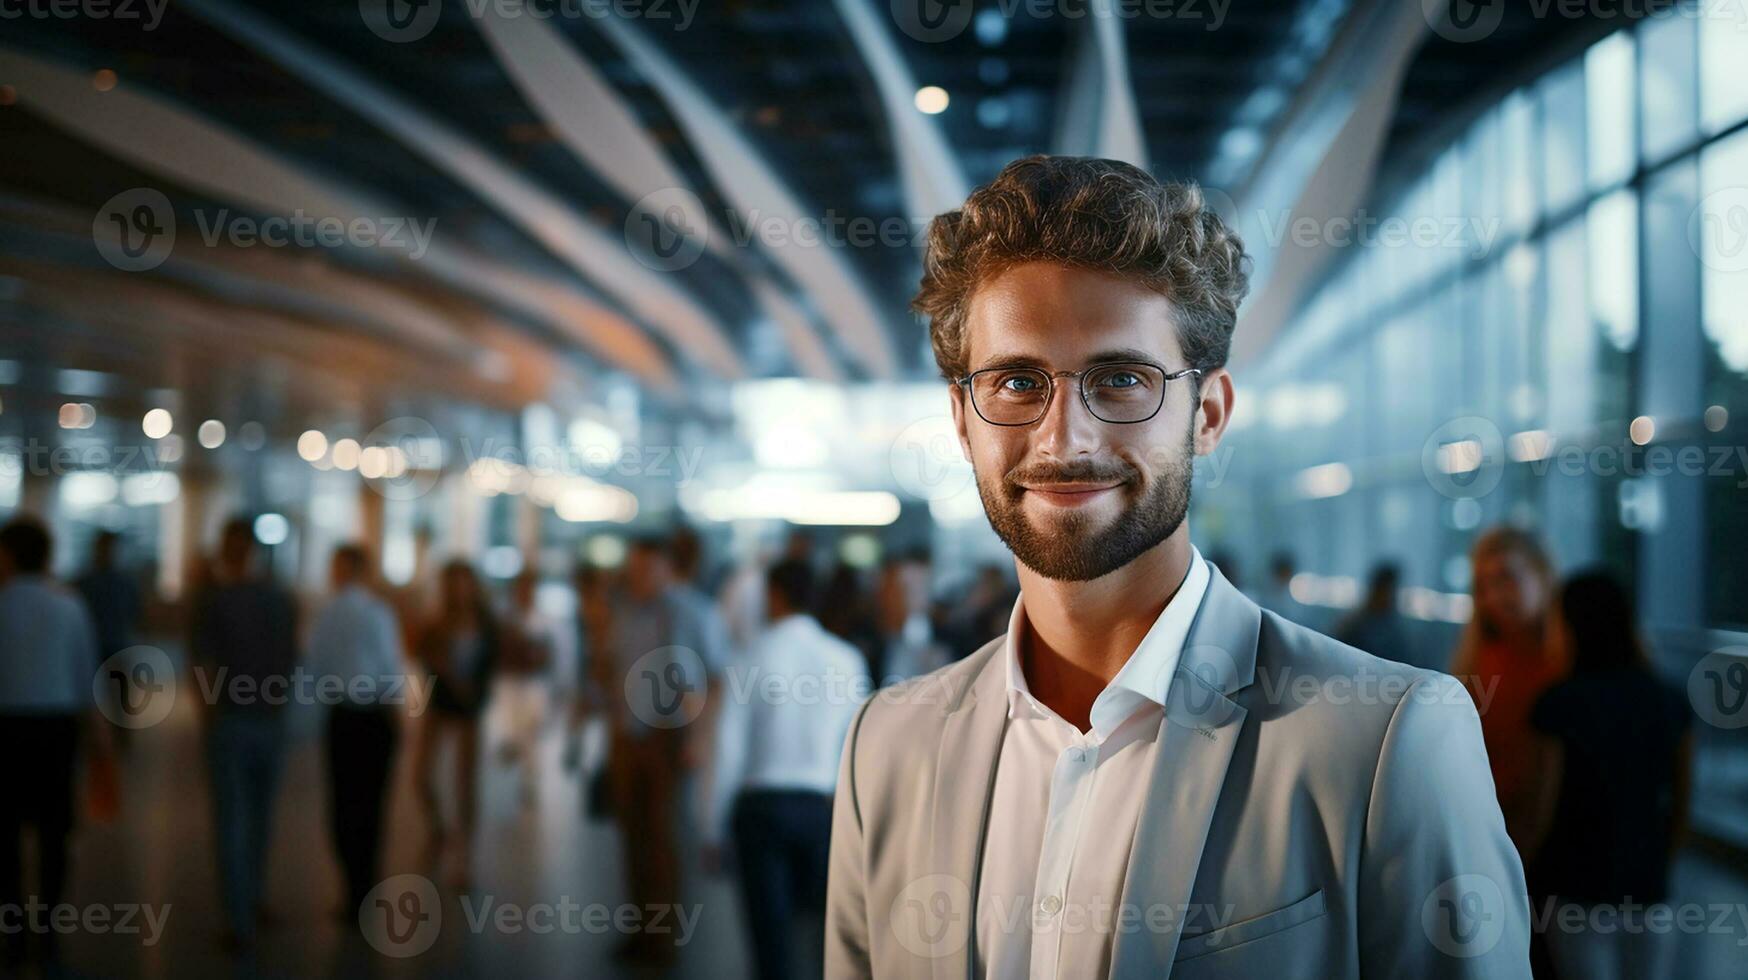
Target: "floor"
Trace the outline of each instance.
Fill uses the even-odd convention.
[[[234,959],[221,946],[207,794],[196,719],[179,704],[169,720],[138,734],[124,756],[122,817],[108,824],[88,827],[79,839],[69,903],[106,909],[117,925],[137,903],[148,907],[162,927],[152,943],[145,908],[131,914],[139,932],[124,936],[119,929],[82,930],[63,939],[61,976],[137,978],[257,977],[458,977],[741,976],[747,973],[738,904],[730,879],[704,875],[692,857],[682,904],[690,921],[673,970],[639,973],[614,960],[614,916],[628,915],[613,826],[584,818],[581,780],[564,766],[565,738],[554,728],[540,746],[540,786],[532,805],[524,806],[516,773],[491,759],[482,762],[481,813],[471,892],[464,897],[444,888],[434,943],[412,957],[382,955],[360,931],[357,909],[342,909],[342,889],[325,826],[325,793],[314,716],[293,717],[294,737],[278,802],[267,899],[270,918],[252,955]],[[436,887],[447,878],[429,865],[404,751],[389,818],[385,873],[419,875]],[[405,953],[423,940],[423,936],[386,950]],[[668,915],[677,936],[682,923]]]

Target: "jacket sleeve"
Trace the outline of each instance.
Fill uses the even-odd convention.
[[[1498,807],[1477,714],[1465,688],[1451,677],[1436,673],[1414,684],[1397,705],[1381,746],[1368,809],[1360,862],[1358,909],[1360,962],[1363,976],[1442,978],[1529,978],[1529,907],[1521,864]]]
[[[858,713],[845,741],[832,811],[832,827],[826,908],[824,976],[829,980],[872,977],[868,914],[866,905],[867,867],[862,818],[855,779],[857,742],[870,700]]]

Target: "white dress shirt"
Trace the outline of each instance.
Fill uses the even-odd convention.
[[[405,697],[402,679],[405,673],[400,632],[393,609],[362,585],[352,584],[338,592],[315,618],[308,639],[308,663],[317,677],[336,676],[346,681],[346,701],[362,706],[378,704],[386,694],[392,698]]]
[[[1139,909],[1120,919],[1118,909],[1140,808],[1153,768],[1167,693],[1190,627],[1211,577],[1195,547],[1185,580],[1119,672],[1093,702],[1089,730],[1083,733],[1029,693],[1017,646],[1025,626],[1023,595],[1016,601],[1004,647],[1010,721],[999,755],[976,908],[976,954],[979,974],[1000,980],[1103,976],[1108,970],[1112,937],[1126,918],[1133,929]]]
[[[809,790],[828,796],[834,793],[844,741],[861,704],[871,690],[865,660],[856,648],[825,630],[812,616],[797,614],[781,618],[756,639],[746,654],[730,665],[721,692],[722,702],[707,831],[713,841],[725,839],[734,798],[742,791],[752,789]]]

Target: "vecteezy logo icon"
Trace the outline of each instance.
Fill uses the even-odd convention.
[[[902,889],[891,904],[889,919],[899,944],[910,953],[919,957],[936,958],[951,955],[964,948],[969,937],[970,890],[965,881],[948,874],[931,874],[912,881]]]
[[[1427,22],[1438,36],[1457,43],[1467,43],[1482,40],[1492,35],[1502,23],[1504,12],[1504,0],[1422,0],[1422,10]]]
[[[889,450],[889,466],[895,481],[908,495],[921,500],[939,500],[955,496],[968,488],[973,478],[972,468],[964,458],[952,419],[945,415],[934,415],[914,421],[898,433]]]
[[[1423,472],[1432,489],[1451,499],[1478,498],[1491,492],[1502,478],[1504,462],[1504,438],[1497,425],[1485,417],[1466,416],[1445,422],[1433,431],[1423,443],[1421,458]]]
[[[387,499],[399,501],[417,499],[430,491],[440,477],[443,463],[443,442],[434,425],[420,417],[404,416],[388,420],[374,428],[361,442],[365,448],[378,447],[386,453],[384,468],[379,476],[370,477],[366,483],[371,489]]]
[[[1186,647],[1168,682],[1163,674],[1154,682],[1164,690],[1166,720],[1171,724],[1194,731],[1210,740],[1216,740],[1217,730],[1227,722],[1238,707],[1222,693],[1237,672],[1234,660],[1225,649],[1211,644],[1196,644]]]
[[[1748,187],[1726,187],[1708,195],[1697,204],[1690,216],[1687,231],[1690,247],[1705,266],[1718,272],[1737,273],[1748,271]]]
[[[625,679],[625,696],[633,717],[652,728],[671,729],[681,727],[695,720],[703,711],[708,678],[702,658],[691,648],[680,646],[668,646],[652,650],[638,657],[632,664]]]
[[[1436,949],[1448,955],[1459,958],[1470,958],[1486,954],[1496,946],[1503,934],[1506,914],[1505,899],[1497,884],[1486,875],[1466,874],[1446,880],[1433,890],[1423,903],[1421,914],[1423,930]]]
[[[1687,688],[1690,702],[1697,714],[1707,723],[1720,728],[1731,729],[1748,727],[1748,647],[1731,647],[1713,651],[1699,661],[1689,676]]]
[[[362,934],[372,947],[384,955],[397,958],[408,958],[423,953],[434,944],[441,930],[442,912],[440,898],[435,886],[429,879],[417,874],[402,874],[391,877],[380,883],[367,894],[359,909],[359,920]]]
[[[116,726],[131,729],[145,729],[162,722],[172,711],[176,695],[174,667],[168,655],[156,647],[140,645],[126,648],[108,657],[99,667],[93,679],[93,699],[104,717]]]
[[[626,219],[624,231],[627,247],[645,266],[657,271],[676,271],[691,266],[707,248],[709,227],[702,201],[687,189],[674,187],[654,191],[635,202]]]
[[[957,37],[971,23],[973,0],[891,0],[890,7],[893,18],[899,29],[912,38],[927,43],[937,43]]]
[[[93,240],[100,255],[115,268],[128,272],[147,271],[163,263],[172,252],[176,235],[175,215],[169,199],[160,191],[150,188],[134,188],[111,197],[99,210],[93,222]]]
[[[420,40],[431,32],[441,15],[441,0],[359,0],[360,16],[368,28],[378,36],[392,43],[407,43]]]

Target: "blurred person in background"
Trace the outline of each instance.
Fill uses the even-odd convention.
[[[450,883],[463,891],[469,886],[473,837],[477,816],[477,764],[481,719],[488,701],[490,681],[500,659],[502,631],[472,566],[460,558],[446,563],[441,570],[438,609],[421,630],[417,658],[433,674],[429,705],[417,738],[414,767],[429,831],[427,854],[435,860],[451,860]],[[453,754],[452,778],[456,815],[453,827],[444,820],[442,798],[437,785],[439,754],[447,742]]]
[[[32,517],[19,517],[0,527],[0,741],[7,753],[4,790],[0,792],[0,911],[5,912],[4,965],[14,967],[28,959],[32,939],[40,943],[43,960],[58,958],[57,935],[46,914],[60,904],[69,870],[68,851],[75,820],[76,775],[81,747],[91,753],[107,752],[107,727],[94,709],[93,686],[100,650],[97,630],[81,598],[48,577],[54,543],[46,527]],[[25,832],[34,830],[36,880],[33,887],[25,881]],[[40,903],[26,908],[27,897]]]
[[[1471,551],[1473,610],[1448,671],[1469,686],[1480,712],[1482,729],[1498,798],[1514,841],[1523,849],[1523,826],[1535,789],[1529,777],[1530,712],[1538,697],[1567,670],[1558,653],[1547,648],[1546,616],[1556,588],[1553,565],[1533,535],[1513,527],[1499,525],[1478,537]]]
[[[696,532],[686,527],[679,527],[668,540],[668,564],[671,574],[668,598],[683,609],[683,620],[695,638],[696,649],[707,670],[705,708],[699,724],[690,726],[685,748],[687,768],[700,768],[710,758],[715,708],[717,704],[722,671],[726,668],[731,649],[727,624],[718,603],[702,584],[704,561],[703,542]]]
[[[258,924],[266,917],[264,902],[273,813],[286,746],[285,698],[272,696],[274,690],[287,691],[297,659],[297,612],[294,597],[255,567],[255,538],[251,521],[236,517],[225,524],[208,579],[192,603],[188,649],[207,708],[204,730],[211,787],[221,891],[228,926],[221,940],[232,950],[252,946]]]
[[[889,559],[881,568],[875,596],[876,625],[879,636],[875,661],[869,664],[870,675],[884,685],[924,674],[946,665],[950,660],[946,648],[935,640],[929,610],[930,567],[926,553],[911,553]]]
[[[1400,582],[1399,567],[1392,562],[1382,562],[1374,567],[1369,577],[1366,595],[1359,606],[1340,621],[1332,632],[1336,639],[1383,659],[1404,663],[1411,663],[1405,620],[1397,608],[1397,592]]]
[[[93,538],[90,565],[75,583],[96,624],[100,658],[106,658],[132,645],[134,630],[139,621],[142,609],[140,593],[134,578],[119,566],[118,555],[122,540],[117,532],[104,529]],[[122,673],[111,696],[117,698],[132,698],[130,674]],[[132,729],[121,728],[123,740]]]
[[[723,618],[731,651],[736,654],[749,648],[766,626],[764,579],[769,563],[756,557],[750,557],[736,563],[727,575],[718,596],[718,605]]]
[[[575,625],[575,685],[570,694],[565,753],[563,763],[568,772],[580,772],[586,763],[592,768],[585,773],[584,794],[587,815],[592,819],[603,819],[610,814],[611,792],[605,768],[594,768],[599,763],[585,747],[586,726],[592,718],[603,721],[611,715],[608,689],[611,683],[610,661],[605,657],[611,646],[613,585],[611,573],[607,569],[580,563],[573,571],[572,578],[576,601]]]
[[[602,653],[608,649],[611,636],[611,611],[614,588],[611,572],[593,565],[578,565],[573,572],[572,579],[576,600],[576,671],[577,689],[574,693],[577,708],[587,710],[601,707],[604,694],[597,683]]]
[[[1527,781],[1533,799],[1524,839],[1531,880],[1556,906],[1581,905],[1590,924],[1592,908],[1660,904],[1668,899],[1670,866],[1686,830],[1691,754],[1690,713],[1685,693],[1666,686],[1650,668],[1629,594],[1605,571],[1577,574],[1561,589],[1549,621],[1548,646],[1558,661],[1571,664],[1571,676],[1549,687],[1534,704],[1529,720],[1534,733],[1527,747]],[[1567,931],[1560,924],[1568,918],[1556,910],[1544,934],[1556,976],[1564,980],[1659,980],[1670,975],[1674,935],[1643,928]]]
[[[845,736],[870,684],[861,652],[823,629],[807,611],[812,607],[812,571],[806,564],[789,559],[774,566],[767,575],[768,627],[737,665],[751,682],[744,693],[726,698],[721,712],[713,785],[708,808],[706,865],[719,866],[722,840],[732,840],[755,965],[759,980],[777,980],[796,973],[795,916],[799,911],[822,921],[830,842],[832,797]]]
[[[960,598],[945,609],[937,635],[947,647],[949,657],[956,660],[963,657],[1006,629],[1007,619],[1017,594],[1008,574],[998,565],[986,564],[980,567]]]
[[[1208,559],[1234,587],[1244,591],[1244,586],[1236,555],[1226,549],[1220,548],[1210,552]]]
[[[700,603],[677,585],[670,546],[661,539],[648,537],[633,542],[624,567],[622,592],[613,600],[607,639],[597,658],[597,686],[611,726],[608,772],[613,811],[623,839],[629,890],[634,903],[643,907],[672,906],[678,899],[680,875],[677,857],[680,777],[696,758],[694,723],[702,712],[708,688],[725,667],[726,649],[721,624],[712,605]],[[618,957],[653,965],[670,964],[677,954],[671,936],[641,931],[627,937],[615,952]]]
[[[839,561],[826,578],[815,603],[815,617],[827,631],[849,643],[863,653],[865,661],[871,664],[878,659],[879,637],[869,589],[862,571],[847,562]]]
[[[335,677],[341,680],[344,702],[328,706],[325,733],[330,830],[347,889],[347,903],[338,910],[343,921],[356,921],[367,893],[379,880],[383,817],[407,692],[401,630],[392,607],[372,590],[372,564],[364,546],[353,543],[336,548],[330,563],[331,598],[314,619],[307,642],[307,663],[317,678]]]
[[[1291,621],[1314,628],[1318,618],[1310,607],[1293,597],[1291,589],[1291,582],[1297,572],[1296,561],[1291,552],[1281,550],[1273,553],[1269,559],[1267,577],[1256,595],[1256,600],[1259,605]]]
[[[500,761],[518,768],[519,797],[523,806],[532,806],[538,797],[539,767],[537,755],[539,737],[545,727],[557,638],[555,624],[537,606],[538,573],[531,568],[523,570],[512,583],[501,667],[498,672],[496,695],[503,709],[507,727],[506,740],[500,748]]]

